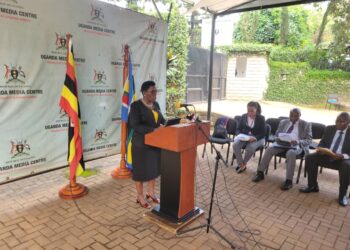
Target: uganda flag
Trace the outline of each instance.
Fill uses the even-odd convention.
[[[80,111],[78,99],[78,93],[77,82],[75,72],[75,67],[73,49],[71,38],[67,36],[68,44],[67,54],[66,71],[66,75],[62,91],[60,102],[60,107],[67,113],[69,117],[68,138],[68,161],[70,168],[70,180],[72,181],[75,177],[80,175],[84,170],[83,152],[82,145],[81,126],[80,115]]]
[[[136,99],[135,86],[134,82],[134,78],[132,74],[132,67],[131,58],[129,54],[128,59],[128,64],[123,66],[126,67],[127,73],[126,82],[125,80],[122,99],[122,104],[121,117],[122,121],[128,123],[128,119],[129,111],[132,101],[133,103]],[[126,165],[129,170],[132,170],[132,154],[131,150],[132,144],[133,129],[128,128],[128,136],[126,142]]]

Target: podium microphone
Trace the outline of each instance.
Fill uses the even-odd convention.
[[[193,106],[193,104],[180,103],[176,103],[175,106],[177,108],[181,108],[182,107],[187,108],[189,106]]]
[[[177,102],[176,104],[175,102],[175,106],[176,108],[180,108],[184,107],[186,110],[186,111],[190,112],[189,111],[188,107],[191,106],[193,106],[193,104],[188,104]]]
[[[196,112],[195,107],[193,104],[189,104],[177,102],[176,104],[175,102],[175,108],[183,108],[181,107],[185,108],[185,110],[189,113],[186,116],[187,119],[191,121],[193,121],[196,116]],[[190,112],[191,111],[187,108],[190,106],[193,107],[194,113]]]

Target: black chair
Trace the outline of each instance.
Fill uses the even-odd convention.
[[[304,150],[302,150],[302,152],[295,157],[297,158],[295,159],[300,160],[298,171],[296,183],[297,185],[299,182],[302,166],[304,160],[304,156],[305,156]],[[274,156],[274,168],[276,171],[277,167],[277,157],[280,157],[280,161],[278,162],[281,162],[281,158],[287,159],[286,158],[287,149],[286,151],[279,153]],[[266,176],[267,175],[269,166],[268,166],[265,172]]]
[[[312,138],[317,140],[322,139],[326,126],[323,124],[319,123],[315,123],[311,122],[312,132]],[[312,141],[311,146],[310,144],[310,149],[316,149],[317,145],[318,147],[318,142]]]
[[[311,122],[312,134],[312,138],[318,140],[322,138],[326,127],[324,124],[319,123],[315,123]],[[297,154],[297,159],[301,160],[300,161],[299,165],[297,178],[296,182],[298,185],[299,181],[302,167],[303,162],[305,159],[305,153],[303,150],[302,153],[298,155]],[[275,157],[275,170],[276,168],[276,164],[277,162],[276,157],[278,156],[282,158],[285,158],[286,151],[282,153],[278,154]],[[316,149],[318,143],[314,141],[312,141],[309,147],[311,149]],[[306,168],[304,168],[304,177],[306,177],[306,172],[307,172]],[[321,174],[322,172],[323,167],[321,165],[320,172]]]
[[[238,124],[238,122],[234,119],[229,118],[229,119],[226,126],[227,131],[228,135],[231,140],[232,142],[234,138],[235,137]]]
[[[260,151],[259,162],[258,160],[259,164],[260,164],[263,152],[263,151],[266,147],[268,143],[268,141],[267,141],[271,132],[271,126],[268,124],[266,124],[265,129],[265,144],[261,146],[256,149],[256,153],[258,151]],[[233,164],[233,160],[234,162],[235,157],[234,153],[233,153],[231,163],[231,167]],[[246,148],[244,147],[241,149],[243,150]]]
[[[237,122],[237,126],[238,125],[241,119],[241,116],[240,115],[236,115],[233,119]]]
[[[234,120],[230,118],[225,117],[221,117],[216,120],[214,127],[214,131],[213,133],[209,138],[209,142],[222,145],[228,144],[226,159],[226,163],[228,162],[229,150],[230,150],[231,142],[232,142],[235,135],[236,130],[237,126],[237,122]],[[226,135],[218,135],[217,131],[219,126],[223,126],[226,130]],[[205,143],[203,150],[202,157],[203,159],[205,151],[206,149],[206,144]],[[213,149],[211,147],[211,153],[213,153]]]
[[[267,141],[267,145],[269,145],[269,143],[273,143],[275,140],[275,132],[277,131],[280,121],[280,119],[276,118],[269,118],[266,120],[266,124],[269,124],[271,129],[271,132],[269,136]]]
[[[324,132],[326,128],[327,127],[323,124],[319,123],[315,123],[311,122],[312,130],[312,136],[313,140],[310,145],[310,149],[316,149],[318,145],[318,142],[315,142],[314,139],[318,140],[322,139]],[[304,170],[304,178],[306,178],[307,169],[305,167]],[[323,168],[321,165],[319,173],[322,173]]]

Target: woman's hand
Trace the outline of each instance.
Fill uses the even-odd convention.
[[[335,154],[335,155],[331,157],[335,160],[341,160],[345,157],[341,154]]]
[[[153,130],[154,131],[155,131],[161,128],[164,128],[166,126],[162,124],[159,124],[161,125]]]
[[[251,137],[249,140],[249,142],[254,142],[258,140],[254,137]]]
[[[291,145],[297,145],[299,143],[295,140],[292,140],[291,143]]]

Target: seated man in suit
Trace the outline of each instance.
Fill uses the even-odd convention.
[[[309,148],[312,138],[311,124],[305,121],[300,119],[301,111],[297,108],[293,108],[290,112],[289,119],[285,119],[280,121],[276,134],[277,138],[283,134],[280,133],[284,133],[284,135],[296,139],[291,140],[290,145],[274,143],[266,149],[260,164],[258,167],[256,175],[252,179],[253,182],[258,182],[264,179],[264,172],[267,168],[270,162],[272,157],[279,153],[285,152],[286,154],[287,165],[286,172],[286,180],[282,183],[281,188],[283,190],[289,190],[293,185],[293,181],[294,171],[296,163],[296,157],[303,152],[308,153]]]
[[[317,180],[318,166],[323,166],[329,168],[335,169],[339,171],[339,180],[340,184],[339,189],[339,204],[343,206],[348,206],[348,201],[346,195],[349,183],[350,173],[350,131],[349,127],[350,119],[350,115],[346,112],[341,112],[336,119],[336,124],[331,126],[327,126],[322,139],[319,144],[319,147],[329,149],[334,153],[327,155],[321,151],[306,156],[305,164],[308,174],[308,186],[300,189],[300,192],[307,193],[319,191]]]

